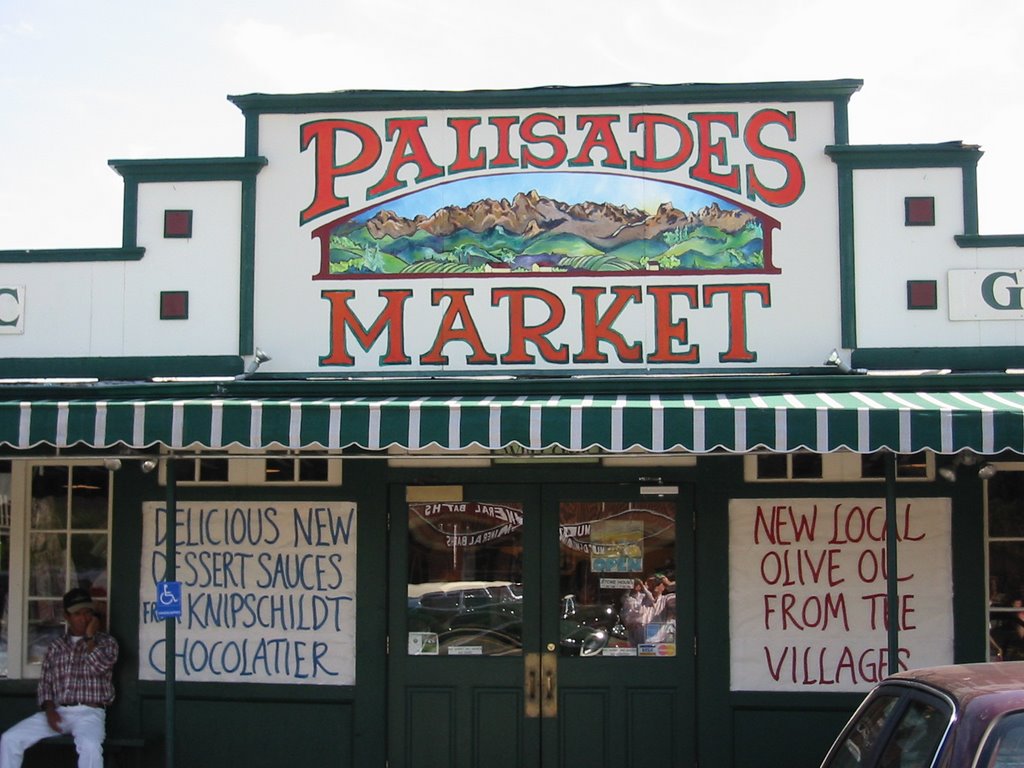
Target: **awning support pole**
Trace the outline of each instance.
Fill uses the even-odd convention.
[[[165,618],[165,768],[174,768],[175,736],[176,628],[177,618]],[[166,474],[166,523],[165,552],[166,562],[164,579],[169,582],[176,580],[176,474],[173,459],[168,457],[165,464]]]
[[[884,454],[886,497],[886,547],[887,595],[888,665],[888,673],[892,674],[898,671],[899,634],[898,577],[897,543],[898,539],[896,504],[896,455],[888,451]]]

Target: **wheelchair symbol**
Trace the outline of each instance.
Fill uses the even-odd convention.
[[[157,585],[155,610],[157,619],[174,618],[181,616],[182,609],[181,602],[181,582],[175,581],[159,581]]]
[[[175,595],[170,583],[162,581],[160,594],[158,596],[158,600],[161,606],[174,606],[180,602],[179,598]]]

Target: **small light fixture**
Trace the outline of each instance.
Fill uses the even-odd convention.
[[[105,469],[111,472],[117,471],[121,469],[122,463],[120,459],[116,458],[109,458],[104,460],[103,465]]]
[[[158,462],[152,459],[148,459],[142,462],[141,467],[143,473],[151,473],[158,466]]]
[[[952,483],[956,481],[956,471],[955,466],[943,466],[938,471],[939,476],[948,482]]]
[[[865,373],[865,369],[854,369],[842,359],[837,349],[833,349],[829,356],[824,360],[824,365],[837,367],[838,371],[844,374],[861,374]]]
[[[257,347],[247,363],[243,372],[234,378],[237,380],[244,380],[255,374],[262,364],[272,359],[270,356],[261,349]]]
[[[978,477],[983,480],[988,480],[994,477],[998,473],[998,468],[993,464],[986,462],[978,468]]]

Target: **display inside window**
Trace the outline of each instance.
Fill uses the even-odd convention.
[[[101,619],[105,624],[108,595],[109,525],[111,485],[111,472],[101,466],[75,466],[55,465],[34,467],[32,472],[28,538],[27,619],[25,660],[30,664],[39,663],[52,640],[65,631],[61,596],[74,586],[86,589],[92,596]]]
[[[1004,472],[997,473],[987,484],[987,509],[989,588],[989,660],[1024,660],[1024,495],[1024,472]]]

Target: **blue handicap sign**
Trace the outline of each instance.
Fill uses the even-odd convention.
[[[176,581],[157,581],[156,608],[156,619],[176,618],[182,616],[181,603],[181,581]]]

